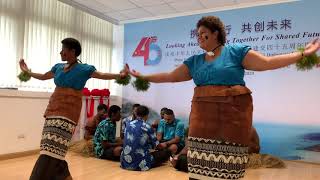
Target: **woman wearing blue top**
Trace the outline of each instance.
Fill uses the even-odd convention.
[[[40,155],[33,169],[30,180],[45,180],[54,179],[59,180],[72,179],[68,167],[65,157],[73,133],[79,119],[82,103],[82,91],[88,79],[93,78],[108,80],[120,77],[122,78],[128,75],[127,71],[121,71],[120,74],[103,73],[96,70],[94,66],[80,63],[77,58],[81,52],[81,46],[78,40],[71,38],[62,39],[62,49],[60,53],[62,61],[66,61],[66,63],[59,63],[53,66],[51,70],[44,74],[32,73],[22,58],[19,63],[22,72],[26,72],[32,77],[41,80],[46,80],[54,78],[54,80],[56,87],[50,98],[46,111],[44,115],[45,119],[40,148]]]
[[[212,16],[208,16],[200,19],[197,24],[198,38],[199,45],[206,53],[193,56],[189,58],[181,65],[171,72],[148,75],[142,75],[138,72],[133,70],[130,72],[133,76],[142,78],[155,83],[188,81],[192,79],[196,85],[192,101],[188,142],[189,143],[188,156],[188,168],[191,179],[214,179],[218,178],[227,179],[237,179],[244,176],[245,168],[245,164],[247,161],[249,138],[252,122],[252,113],[253,109],[251,91],[245,86],[244,75],[245,70],[263,71],[281,68],[299,61],[304,56],[308,56],[319,50],[320,42],[315,40],[308,44],[303,52],[294,52],[289,54],[267,57],[253,50],[248,46],[240,44],[225,45],[226,39],[226,35],[223,23],[216,17]]]

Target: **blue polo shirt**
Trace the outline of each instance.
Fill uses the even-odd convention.
[[[176,119],[170,124],[169,124],[163,119],[161,119],[157,130],[158,133],[162,133],[163,135],[163,136],[162,140],[167,141],[168,141],[175,138],[176,136],[179,137],[180,137],[180,143],[178,143],[182,146],[184,146],[184,133],[185,135],[184,125],[182,121],[178,119]]]

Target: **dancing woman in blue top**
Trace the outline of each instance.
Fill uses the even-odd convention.
[[[142,78],[154,83],[175,82],[179,82],[193,80],[196,85],[192,101],[188,142],[189,142],[188,155],[188,168],[190,179],[237,179],[243,177],[247,160],[249,137],[252,125],[252,113],[253,109],[251,91],[245,86],[244,77],[245,70],[262,71],[275,69],[284,67],[297,62],[304,56],[308,56],[318,51],[320,47],[320,43],[317,39],[309,43],[303,52],[295,52],[287,54],[267,57],[253,50],[248,46],[240,44],[225,44],[226,40],[226,35],[223,23],[216,16],[208,16],[200,19],[197,24],[198,38],[199,47],[208,52],[202,54],[191,56],[181,65],[169,73],[160,73],[149,75],[143,75],[134,70],[130,71],[133,76]]]
[[[40,155],[33,169],[30,180],[45,180],[54,179],[59,180],[72,179],[68,167],[65,157],[73,133],[79,119],[82,105],[82,91],[88,79],[93,78],[108,80],[125,77],[129,74],[127,70],[120,71],[120,74],[104,73],[97,71],[94,66],[80,63],[77,58],[81,53],[81,46],[78,40],[71,38],[62,39],[62,49],[60,53],[62,61],[67,63],[59,63],[53,66],[52,69],[44,74],[35,73],[30,71],[23,59],[20,60],[19,64],[22,71],[27,73],[32,77],[41,80],[46,80],[54,78],[54,83],[56,84],[56,88],[50,98],[46,111],[44,115],[45,119],[40,148]]]

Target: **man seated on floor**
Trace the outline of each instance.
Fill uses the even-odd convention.
[[[164,113],[167,108],[166,107],[162,107],[164,108],[161,108],[160,113],[160,119],[158,119],[154,120],[154,121],[151,126],[152,126],[152,128],[156,131],[157,131],[159,123],[160,123],[160,120],[164,118]]]
[[[92,120],[88,122],[85,128],[86,131],[85,132],[84,138],[87,140],[92,139],[94,135],[97,128],[97,127],[102,120],[106,119],[107,115],[107,105],[103,104],[99,104],[97,108],[97,113]]]
[[[145,171],[150,169],[154,167],[160,166],[164,162],[166,162],[169,158],[171,153],[167,150],[162,150],[150,152],[150,150],[155,148],[161,146],[158,141],[155,133],[150,125],[146,123],[148,117],[149,111],[147,107],[143,106],[139,106],[136,112],[137,118],[127,124],[125,131],[124,138],[124,148],[121,154],[121,158],[120,159],[121,163],[121,167],[124,169],[140,171]]]
[[[139,104],[133,104],[132,109],[131,115],[127,117],[122,119],[121,126],[120,138],[123,139],[124,137],[124,133],[126,126],[126,124],[130,122],[131,121],[136,119],[136,112],[137,108],[141,105]]]
[[[164,148],[169,149],[172,154],[173,155],[178,153],[183,149],[184,145],[184,125],[182,121],[178,119],[175,118],[174,113],[171,109],[166,109],[164,112],[164,116],[162,120],[160,120],[157,131],[157,138],[161,143],[161,147],[166,147]]]
[[[110,160],[119,161],[121,152],[122,150],[122,142],[117,142],[116,139],[116,122],[120,120],[121,116],[120,113],[121,109],[120,107],[116,105],[112,105],[109,109],[108,114],[108,118],[100,122],[95,133],[94,138],[94,150],[96,157],[100,158],[101,159],[106,159]]]

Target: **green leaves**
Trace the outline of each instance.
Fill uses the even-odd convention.
[[[27,72],[22,72],[17,76],[21,82],[26,82],[30,80],[31,79],[31,75]]]
[[[116,83],[120,85],[125,86],[129,84],[131,79],[131,76],[129,75],[124,78],[120,78],[120,77],[115,80]]]
[[[134,88],[138,91],[147,91],[150,86],[150,82],[144,79],[138,77],[132,84]]]
[[[139,77],[135,79],[131,84],[137,91],[146,91],[148,90],[150,86],[150,82],[142,78]],[[131,76],[129,75],[124,78],[117,78],[115,81],[116,83],[120,85],[125,86],[129,84],[131,80]]]
[[[313,54],[309,56],[305,56],[300,60],[296,63],[296,66],[297,70],[303,71],[310,70],[315,66],[319,64],[320,63],[320,59],[315,52],[314,54]],[[303,52],[304,52],[304,48],[299,48],[298,51]]]

